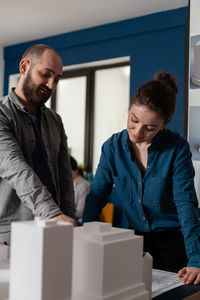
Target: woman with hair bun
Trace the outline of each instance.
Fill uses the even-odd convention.
[[[200,283],[200,211],[198,207],[198,202],[194,186],[194,169],[192,164],[190,148],[187,140],[178,133],[164,128],[172,119],[176,106],[176,95],[178,91],[174,76],[166,72],[161,72],[155,75],[155,79],[140,86],[131,100],[129,110],[127,125],[127,129],[111,136],[103,145],[100,160],[95,177],[92,184],[90,192],[86,199],[83,221],[86,222],[98,220],[102,209],[106,204],[113,188],[115,188],[123,207],[127,220],[130,229],[134,229],[136,234],[144,235],[144,250],[152,255],[154,268],[178,272],[178,277],[182,277],[183,284]]]

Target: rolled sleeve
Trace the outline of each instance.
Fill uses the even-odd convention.
[[[188,266],[200,267],[200,226],[198,202],[194,186],[194,170],[191,158],[191,154],[188,143],[184,139],[180,139],[179,143],[177,147],[176,158],[174,165],[173,176],[173,185],[174,201],[177,209],[179,222],[180,222],[181,228],[184,238],[187,256],[188,258]]]

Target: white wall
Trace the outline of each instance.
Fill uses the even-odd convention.
[[[4,63],[3,52],[3,48],[4,50],[3,46],[0,45],[0,99],[3,95],[3,91],[4,79]]]
[[[20,74],[13,74],[9,76],[9,79],[8,90],[9,92],[11,88],[16,87],[18,81],[20,76]]]

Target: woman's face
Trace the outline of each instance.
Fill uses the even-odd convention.
[[[130,141],[133,143],[145,143],[150,144],[157,133],[164,128],[164,120],[159,114],[159,113],[153,110],[150,110],[148,106],[143,105],[139,105],[133,104],[130,109],[128,117],[127,126],[128,133]]]

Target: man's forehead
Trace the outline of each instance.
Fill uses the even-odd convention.
[[[48,71],[56,75],[61,76],[62,76],[62,61],[59,55],[55,52],[47,50],[46,50],[44,54],[43,54],[38,62],[38,67],[46,71]],[[47,52],[49,51],[49,53]]]
[[[51,73],[56,76],[61,78],[62,76],[62,71],[57,73],[55,70],[48,67],[44,67],[43,69],[45,69],[43,70]]]

